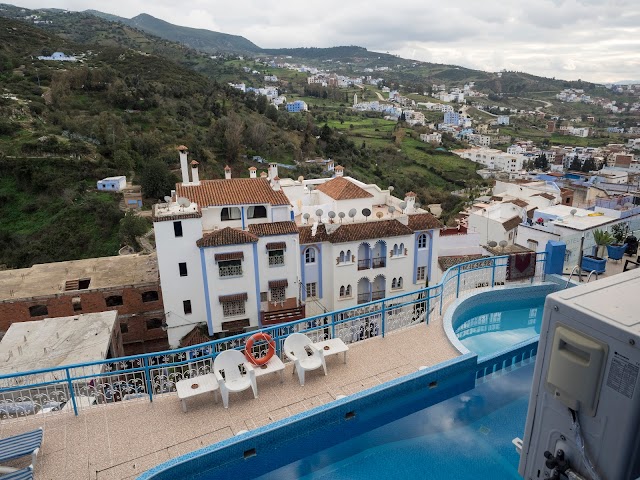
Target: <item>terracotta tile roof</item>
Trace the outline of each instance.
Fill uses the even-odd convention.
[[[243,252],[231,252],[227,253],[216,254],[213,259],[217,262],[220,261],[239,260],[243,260],[244,256]]]
[[[434,216],[430,213],[424,213],[422,214],[409,215],[408,226],[412,231],[420,231],[440,228],[444,225]]]
[[[526,201],[519,199],[513,199],[515,200],[510,200],[505,203],[512,203],[520,207],[526,207],[529,205]]]
[[[244,204],[249,205],[261,204],[282,205],[289,205],[290,203],[283,191],[274,191],[271,187],[268,180],[261,178],[237,178],[231,179],[202,180],[199,185],[190,185],[186,186],[181,183],[176,184],[177,195],[186,198],[195,203],[201,208],[209,206],[238,205]]]
[[[218,298],[220,303],[228,302],[241,301],[245,301],[248,299],[248,295],[245,291],[244,293],[234,294],[219,296]]]
[[[360,223],[346,223],[341,225],[335,230],[331,234],[327,234],[324,224],[318,226],[317,232],[315,237],[311,236],[311,227],[302,227],[299,229],[300,233],[300,244],[316,243],[326,241],[333,243],[341,243],[365,240],[376,240],[388,237],[400,236],[413,234],[413,230],[397,220],[385,220],[383,221],[375,221]]]
[[[505,231],[509,231],[514,229],[519,225],[522,223],[522,217],[520,216],[516,216],[502,223],[503,227]]]
[[[211,233],[206,234],[196,242],[198,247],[212,247],[226,245],[232,245],[258,242],[258,237],[250,233],[228,227]]]
[[[207,327],[200,325],[195,327],[180,340],[180,348],[185,347],[198,345],[204,343],[210,342],[214,338],[207,335]]]
[[[365,198],[373,197],[373,195],[350,181],[343,177],[337,177],[318,186],[317,189],[335,200],[343,200]]]
[[[201,218],[202,216],[201,212],[196,212],[180,214],[160,216],[155,216],[155,204],[154,206],[152,220],[153,222],[174,221],[195,218]]]
[[[324,224],[318,225],[316,235],[312,237],[312,226],[307,226],[299,227],[300,244],[308,244],[317,243],[321,242],[328,241],[328,235],[325,228]]]
[[[279,222],[255,224],[249,224],[249,231],[253,234],[259,237],[266,236],[294,234],[298,233],[298,228],[294,221],[282,221],[284,222]]]
[[[444,256],[438,257],[438,263],[442,271],[444,271],[453,266],[470,261],[489,257],[479,254],[474,254],[472,255],[448,256]]]
[[[540,196],[546,199],[550,200],[554,200],[555,198],[555,196],[549,193],[538,193],[540,194],[535,194],[532,196]]]

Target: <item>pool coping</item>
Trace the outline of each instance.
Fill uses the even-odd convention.
[[[449,305],[445,314],[442,318],[442,324],[446,335],[452,345],[463,355],[473,353],[464,346],[455,333],[453,326],[453,322],[456,311],[464,303],[477,296],[506,290],[519,292],[523,289],[535,290],[539,290],[543,288],[556,287],[557,289],[558,284],[554,282],[543,282],[535,284],[495,286],[496,287],[482,287],[470,292],[465,293]],[[504,350],[509,351],[523,344],[529,343],[529,339]],[[503,352],[496,352],[495,354],[484,357],[479,357],[479,359],[487,358]]]
[[[321,418],[333,411],[339,411],[342,417],[348,412],[354,409],[354,405],[365,400],[372,402],[376,397],[396,396],[398,387],[404,387],[405,390],[414,391],[419,388],[429,388],[429,384],[436,380],[451,381],[451,385],[445,387],[451,389],[462,388],[464,392],[475,385],[475,374],[479,360],[475,353],[468,353],[460,356],[414,372],[319,406],[247,432],[240,433],[232,437],[164,462],[138,475],[137,480],[150,480],[176,477],[165,477],[172,469],[191,461],[205,457],[210,454],[232,448],[238,452],[246,451],[266,436],[270,436],[282,429],[289,429],[303,421],[310,423],[316,422],[320,425],[324,424]]]

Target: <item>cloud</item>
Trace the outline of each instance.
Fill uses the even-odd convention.
[[[371,0],[365,4],[340,0],[305,2],[286,0],[250,0],[220,3],[207,0],[190,0],[187,4],[168,0],[114,0],[106,4],[95,0],[46,0],[57,7],[78,10],[91,8],[126,17],[131,17],[144,12],[176,24],[214,30],[244,36],[258,45],[266,48],[308,46],[360,45],[373,50],[394,53],[411,58],[489,70],[513,69],[541,75],[583,79],[602,82],[637,76],[640,54],[640,3],[635,0],[540,0],[525,2],[514,0],[459,0],[450,4],[428,0],[406,0],[402,2]],[[42,0],[15,0],[16,4],[29,8],[41,7]]]

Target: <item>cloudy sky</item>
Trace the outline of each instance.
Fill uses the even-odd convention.
[[[640,80],[640,0],[459,0],[455,1],[407,0],[400,2],[377,0],[362,2],[339,0],[307,1],[294,0],[243,0],[239,1],[195,0],[180,3],[173,0],[17,0],[5,2],[29,8],[56,7],[74,10],[95,9],[129,18],[144,12],[175,24],[241,35],[262,47],[277,47],[357,45],[373,50],[398,54],[402,57],[434,62],[456,64],[489,71],[516,70],[552,77],[607,82],[625,80]]]

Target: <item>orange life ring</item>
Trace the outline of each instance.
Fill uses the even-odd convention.
[[[269,334],[263,332],[259,332],[254,334],[247,340],[244,353],[248,361],[257,366],[265,365],[273,356],[275,352],[275,342]],[[268,350],[266,355],[259,358],[255,357],[252,351],[253,345],[258,340],[262,340],[268,343]]]

